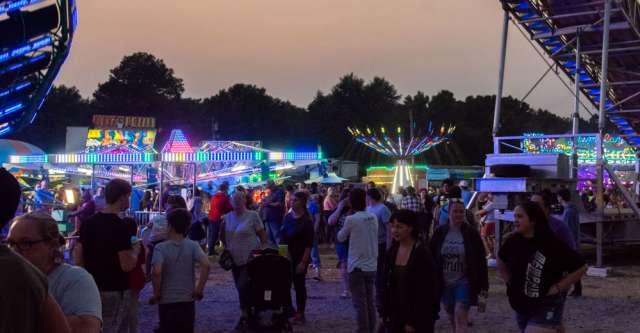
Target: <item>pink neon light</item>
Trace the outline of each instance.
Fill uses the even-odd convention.
[[[189,141],[182,131],[178,129],[174,129],[171,133],[169,140],[165,144],[161,152],[180,153],[194,153],[193,149]]]

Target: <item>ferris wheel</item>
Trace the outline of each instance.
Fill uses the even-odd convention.
[[[69,53],[73,35],[77,24],[77,12],[75,0],[0,0],[0,137],[19,130],[34,121],[53,83]]]

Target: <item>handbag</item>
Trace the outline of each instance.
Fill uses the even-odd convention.
[[[235,265],[231,254],[229,250],[225,249],[224,249],[220,255],[219,260],[219,264],[224,270],[228,271],[232,269]]]
[[[230,251],[225,247],[221,254],[220,254],[218,262],[221,267],[222,268],[227,271],[231,270],[235,265],[233,258]],[[220,235],[221,241],[220,239],[219,243],[224,244],[226,243],[226,226],[223,220],[221,224],[220,229],[221,234]],[[236,229],[237,231],[237,226]]]

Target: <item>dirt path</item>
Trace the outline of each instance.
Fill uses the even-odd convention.
[[[640,328],[637,318],[640,307],[640,265],[627,265],[615,268],[616,275],[605,279],[587,277],[583,280],[584,290],[584,297],[577,299],[570,298],[565,307],[565,320],[569,332],[639,332]],[[335,255],[328,249],[322,249],[325,281],[319,282],[307,279],[309,298],[307,309],[307,325],[294,327],[295,332],[328,333],[355,332],[354,312],[350,300],[339,299],[340,289],[338,278],[338,272],[335,268]],[[231,332],[239,314],[237,297],[230,273],[222,270],[214,263],[205,294],[205,299],[197,304],[196,323],[196,333]],[[489,301],[486,313],[480,314],[472,310],[473,326],[470,332],[518,332],[513,313],[508,304],[504,287],[491,269]],[[157,320],[157,310],[155,306],[142,304],[140,308],[140,333],[152,332]],[[441,312],[441,317],[436,326],[436,332],[452,332],[446,319],[445,314]],[[142,293],[141,300],[144,304],[151,294],[149,284]]]

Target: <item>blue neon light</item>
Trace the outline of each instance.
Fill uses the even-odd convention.
[[[7,51],[3,53],[0,53],[0,63],[5,62],[16,57],[24,55],[28,53],[50,45],[53,43],[53,38],[50,36],[44,36],[33,41],[22,45],[13,50]]]
[[[7,12],[18,10],[18,9],[44,1],[45,0],[20,0],[16,1],[11,1],[7,3],[4,4],[0,4],[0,15],[1,15]]]
[[[5,134],[11,131],[11,127],[9,126],[6,127],[2,129],[0,129],[0,136]]]
[[[0,98],[8,95],[11,93],[16,92],[25,88],[31,85],[33,83],[26,81],[28,82],[24,82],[13,87],[0,92]]]
[[[18,111],[24,107],[23,103],[20,102],[4,109],[1,113],[0,111],[0,117],[2,117],[6,116],[10,114]]]
[[[36,62],[46,57],[48,55],[45,53],[38,55],[23,62],[12,64],[12,65],[5,68],[0,68],[0,75],[16,70],[28,64]]]

